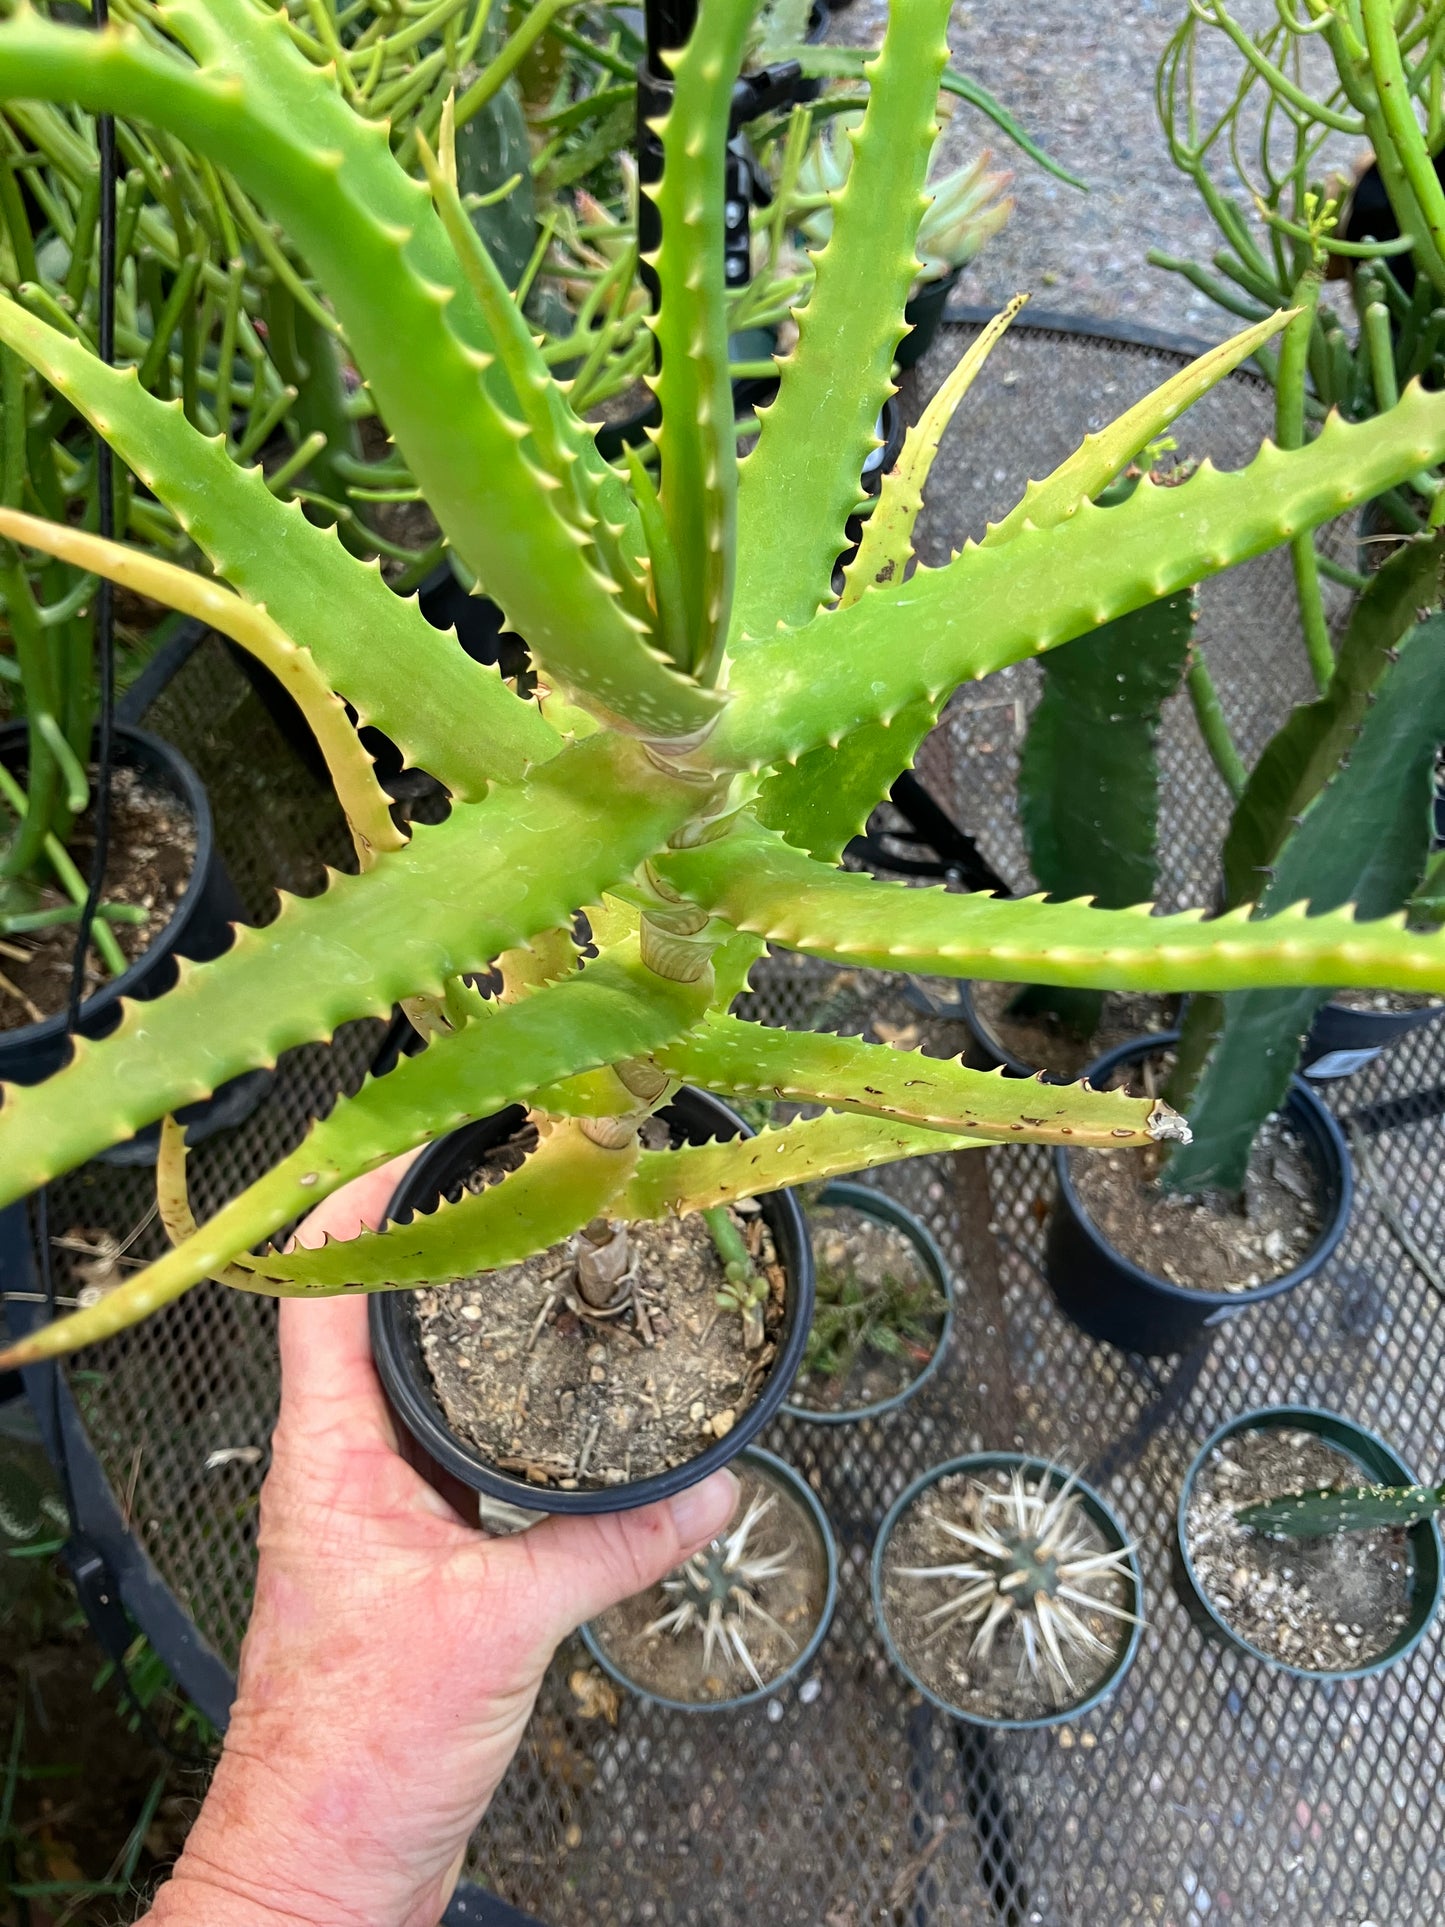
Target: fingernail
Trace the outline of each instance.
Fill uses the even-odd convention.
[[[736,1508],[740,1493],[739,1481],[731,1472],[723,1469],[672,1497],[669,1503],[674,1527],[680,1541],[690,1546],[704,1542],[720,1533],[730,1520]]]

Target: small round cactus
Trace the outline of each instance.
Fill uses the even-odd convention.
[[[935,1517],[937,1529],[967,1548],[970,1556],[956,1563],[898,1569],[904,1578],[959,1581],[958,1589],[923,1616],[935,1626],[930,1638],[940,1638],[956,1624],[977,1627],[968,1652],[972,1661],[985,1661],[1002,1633],[1019,1645],[1020,1675],[1040,1680],[1060,1703],[1079,1691],[1072,1667],[1088,1657],[1107,1657],[1110,1650],[1086,1622],[1094,1612],[1135,1625],[1138,1617],[1110,1596],[1120,1582],[1129,1583],[1131,1546],[1101,1550],[1072,1474],[1057,1483],[1052,1475],[1034,1479],[1023,1469],[1014,1469],[1004,1492],[970,1478],[955,1519]]]

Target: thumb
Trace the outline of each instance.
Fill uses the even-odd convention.
[[[555,1515],[510,1543],[524,1547],[532,1559],[537,1614],[556,1644],[580,1624],[655,1583],[724,1529],[736,1509],[740,1488],[732,1472],[721,1470],[667,1500],[626,1512],[577,1516]]]

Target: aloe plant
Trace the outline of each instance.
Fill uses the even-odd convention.
[[[164,1129],[159,1202],[175,1248],[103,1299],[9,1348],[3,1363],[52,1355],[115,1332],[213,1275],[246,1290],[304,1295],[412,1284],[512,1262],[590,1223],[647,1219],[884,1161],[1004,1140],[1138,1144],[1182,1129],[1166,1105],[1088,1090],[1013,1083],[854,1039],[788,1035],[727,1014],[767,940],[853,965],[1097,987],[1228,989],[1350,982],[1445,989],[1445,941],[1341,910],[1213,918],[908,890],[838,870],[836,860],[960,683],[1088,632],[1376,494],[1445,452],[1445,399],[1415,389],[1365,428],[1331,422],[1310,445],[1103,507],[1092,499],[1171,418],[1172,386],[1088,443],[988,535],[941,568],[911,567],[913,520],[940,424],[937,410],[912,434],[837,601],[830,585],[904,320],[945,48],[946,0],[897,0],[876,62],[852,166],[755,450],[734,453],[722,263],[723,143],[751,5],[711,0],[674,64],[675,102],[662,127],[657,479],[634,457],[625,476],[601,459],[457,197],[449,152],[418,137],[415,173],[273,15],[244,0],[165,0],[146,27],[83,33],[18,9],[0,27],[0,96],[64,100],[158,126],[245,184],[323,288],[385,422],[454,549],[527,640],[542,681],[531,700],[464,655],[347,549],[168,405],[14,302],[0,302],[0,337],[103,434],[139,480],[171,508],[215,573],[206,579],[83,532],[5,510],[0,533],[188,608],[285,670],[324,745],[352,826],[358,867],[197,967],[43,1084],[7,1092],[0,1113],[0,1203],[15,1198],[252,1066],[402,1000],[427,1047],[337,1104],[292,1153],[200,1226],[190,1218],[179,1131]],[[265,1250],[267,1238],[346,1181],[470,1119],[520,1101],[538,1118],[539,1148],[505,1181],[411,1223],[310,1252]],[[638,1125],[678,1082],[823,1106],[821,1115],[740,1141],[644,1150]],[[443,824],[396,829],[340,699],[452,792]],[[495,965],[502,990],[488,1000],[473,979]]]

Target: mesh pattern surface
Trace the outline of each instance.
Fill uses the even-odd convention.
[[[838,1429],[780,1420],[761,1441],[801,1469],[821,1496],[840,1541],[840,1596],[833,1626],[807,1676],[746,1713],[687,1716],[623,1698],[616,1726],[582,1715],[567,1680],[586,1657],[575,1644],[553,1666],[519,1757],[472,1847],[471,1876],[556,1927],[658,1920],[672,1927],[1032,1924],[1381,1923],[1409,1927],[1445,1918],[1445,1862],[1432,1845],[1445,1743],[1438,1633],[1383,1677],[1334,1689],[1294,1683],[1203,1639],[1172,1592],[1173,1511],[1183,1471],[1207,1430],[1244,1408],[1287,1399],[1336,1407],[1379,1429],[1426,1474],[1445,1456],[1436,1389],[1445,1367],[1440,1126],[1411,1095],[1445,1084],[1443,1027],[1419,1032],[1329,1097],[1370,1130],[1370,1167],[1346,1246],[1322,1279],[1218,1329],[1207,1352],[1151,1368],[1082,1337],[1054,1310],[1038,1270],[1052,1182],[1047,1152],[1021,1145],[891,1167],[875,1179],[928,1219],[953,1269],[958,1313],[950,1360],[917,1398],[882,1420]],[[891,1499],[925,1467],[966,1450],[1014,1446],[1073,1464],[1102,1488],[1142,1550],[1148,1622],[1138,1662],[1109,1703],[1069,1727],[1022,1736],[990,1736],[932,1712],[892,1672],[871,1622],[866,1575],[876,1529]],[[213,1460],[217,1450],[266,1447],[277,1395],[270,1313],[262,1302],[206,1288],[83,1363],[91,1436],[152,1554],[218,1651],[235,1658],[254,1561],[252,1525],[265,1458]],[[1019,329],[997,351],[941,451],[920,541],[936,562],[1078,442],[1179,365],[1170,353]],[[1243,750],[1251,757],[1308,685],[1293,625],[1288,562],[1274,556],[1206,587],[1199,634]],[[1010,788],[1035,674],[1026,666],[961,692],[919,759],[922,775],[1015,886],[1026,881]],[[207,1210],[295,1140],[306,1118],[361,1074],[376,1027],[358,1027],[331,1049],[292,1053],[255,1118],[194,1156],[197,1208]],[[774,1023],[914,1035],[931,1047],[963,1048],[959,1030],[919,1021],[894,979],[778,956],[759,969],[746,1011]],[[1228,801],[1184,713],[1166,725],[1162,900],[1208,901]],[[256,729],[258,769],[282,754],[224,660],[202,652],[152,719],[202,763],[196,741]],[[339,826],[312,802],[246,819],[222,841],[254,909],[274,876],[273,851],[340,857]],[[1175,428],[1180,450],[1239,465],[1269,430],[1268,391],[1238,376]],[[146,1175],[94,1166],[55,1189],[51,1222],[129,1230],[149,1204]],[[918,375],[926,393],[964,343],[951,328]],[[1437,1275],[1423,1278],[1389,1221],[1404,1222]],[[202,768],[225,800],[227,762]]]

